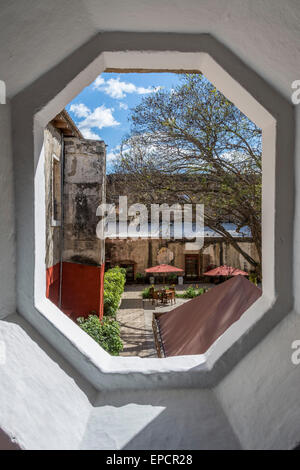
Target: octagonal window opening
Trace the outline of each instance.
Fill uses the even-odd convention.
[[[90,329],[87,321],[89,315],[103,319],[103,300],[101,293],[104,280],[117,267],[125,268],[127,288],[116,319],[124,326],[121,335],[125,345],[125,353],[147,357],[166,354],[162,338],[168,336],[172,344],[172,332],[161,332],[161,326],[169,311],[209,290],[213,286],[229,279],[237,270],[257,285],[261,280],[261,189],[262,153],[261,130],[209,82],[202,73],[146,72],[127,72],[117,70],[103,73],[48,123],[45,130],[44,149],[44,163],[46,208],[50,207],[53,213],[54,183],[53,161],[49,168],[49,157],[54,151],[61,156],[54,161],[61,163],[60,180],[59,184],[56,170],[55,187],[65,197],[57,209],[62,215],[62,224],[49,224],[50,214],[46,213],[46,297],[68,316],[80,322],[82,328]],[[170,232],[167,243],[162,232],[156,237],[151,237],[150,203],[195,203],[204,203],[206,221],[203,246],[189,248],[183,229],[182,240],[176,242],[176,222],[172,211]],[[119,196],[126,196],[132,204],[143,202],[149,210],[149,237],[137,233],[137,238],[120,236],[120,228],[117,221],[116,235],[110,235],[103,244],[96,236],[96,209],[105,199],[105,189],[107,202],[116,205],[116,214],[121,213],[118,206]],[[106,140],[99,137],[99,130],[103,127],[119,129],[121,114],[129,108],[127,96],[142,96],[129,117],[136,126],[112,148],[107,148]],[[155,281],[170,284],[162,289],[148,287],[155,279],[144,275],[152,263],[159,265],[168,263],[181,269],[187,286],[182,285],[181,275],[177,292],[173,287],[178,275],[164,273]],[[151,345],[145,348],[143,338],[137,334],[131,345],[127,339],[139,325],[147,345],[153,329],[154,338]],[[98,107],[91,100],[91,90],[103,95]],[[229,284],[239,282],[234,279],[217,290],[225,300]],[[114,100],[120,111],[116,113],[114,107],[107,107],[104,95]],[[116,314],[104,297],[104,314]],[[161,195],[157,198],[155,190],[149,199],[153,184]],[[160,311],[155,313],[151,322],[152,311],[160,303]],[[209,346],[224,330],[208,340]],[[133,354],[135,341],[142,344]],[[213,270],[217,270],[212,278],[205,275]],[[187,302],[181,310],[188,313],[189,307]],[[156,118],[163,113],[166,118],[165,122]],[[164,77],[162,86],[158,81],[158,74]],[[137,157],[141,167],[136,171]],[[213,199],[214,192],[218,194],[218,201]],[[134,217],[127,217],[129,226]],[[255,224],[251,229],[245,221]],[[233,267],[233,273],[223,266]],[[109,166],[106,174],[107,153]],[[222,197],[224,204],[218,203]]]
[[[36,160],[35,187],[35,217],[40,223],[36,224],[35,291],[35,307],[52,324],[61,331],[68,340],[90,357],[93,356],[93,361],[100,369],[104,367],[111,371],[139,371],[143,373],[148,370],[180,371],[185,370],[201,369],[210,370],[218,359],[226,351],[257,322],[272,305],[275,299],[275,273],[274,254],[275,220],[274,216],[275,194],[276,121],[270,113],[252,97],[250,93],[236,81],[207,53],[133,52],[105,52],[70,83],[35,116],[35,138]],[[46,244],[44,167],[43,158],[39,158],[44,149],[41,143],[44,136],[44,128],[78,93],[86,83],[91,83],[99,74],[99,70],[118,71],[128,70],[185,71],[201,70],[210,81],[246,114],[263,132],[263,194],[268,194],[263,199],[263,238],[262,242],[263,260],[263,296],[234,324],[211,346],[205,355],[171,357],[164,359],[143,359],[143,365],[134,357],[126,357],[111,358],[93,341],[88,340],[85,334],[65,316],[61,314],[57,307],[45,297],[46,287],[44,258]]]

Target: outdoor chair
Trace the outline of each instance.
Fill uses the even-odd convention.
[[[154,288],[151,288],[150,291],[150,299],[152,299],[152,305],[156,303],[160,300],[159,292],[157,290],[156,292]]]
[[[168,304],[170,300],[171,304],[176,302],[175,291],[174,289],[169,289],[167,290],[163,290],[162,293],[162,303],[167,304]]]
[[[174,288],[170,289],[171,291],[171,304],[174,303],[175,305],[176,301],[176,293]]]
[[[170,299],[171,304],[176,303],[175,289],[168,289],[170,290],[166,291],[167,301],[169,301]]]
[[[174,296],[174,298],[175,302],[176,302],[175,298],[176,300],[176,292],[175,287],[170,287],[168,290],[172,292],[173,292]]]
[[[157,291],[158,298],[161,302],[162,304],[164,301],[164,291],[165,290],[161,289]]]

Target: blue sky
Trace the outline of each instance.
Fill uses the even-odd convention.
[[[143,97],[154,92],[160,87],[165,90],[169,90],[176,87],[180,80],[180,75],[169,73],[128,73],[124,74],[110,73],[101,73],[94,82],[83,90],[66,108],[84,136],[85,138],[104,140],[107,145],[107,172],[109,173],[112,169],[114,156],[117,152],[122,139],[130,131],[130,122],[127,120],[130,114],[130,110],[140,103]]]

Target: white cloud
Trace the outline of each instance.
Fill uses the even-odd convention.
[[[100,74],[96,79],[94,83],[94,88],[98,89],[96,88],[98,88],[105,83],[105,80],[104,79]]]
[[[98,129],[100,130],[104,127],[115,127],[121,124],[114,118],[113,114],[114,108],[107,108],[103,105],[94,109],[93,111],[84,104],[80,103],[78,104],[72,104],[70,107],[70,111],[78,118],[85,118],[77,123],[78,127],[86,139],[101,140],[100,136],[91,129]]]
[[[92,131],[92,130],[88,128],[83,128],[85,129],[81,129],[81,132],[83,136],[85,139],[96,140],[102,140],[100,136]]]
[[[119,105],[120,109],[128,110],[126,109],[128,109],[128,105],[126,103],[122,102],[120,102]]]
[[[120,152],[120,145],[117,145],[117,146],[113,148],[107,153],[106,157],[107,163],[111,163],[115,161]]]
[[[94,111],[90,112],[88,116],[82,121],[79,124],[80,129],[89,128],[94,128],[101,129],[104,127],[115,127],[121,124],[117,121],[116,121],[113,115],[114,108],[106,108],[104,104],[102,106],[95,108]]]
[[[84,104],[82,103],[78,103],[80,104],[72,104],[70,107],[70,111],[74,113],[75,116],[79,118],[83,118],[87,117],[90,113],[91,112],[89,108]]]
[[[112,78],[106,81],[100,76],[98,76],[94,83],[94,88],[98,90],[102,91],[111,97],[117,99],[123,99],[128,94],[134,93],[141,94],[147,94],[152,93],[162,88],[160,87],[150,87],[146,88],[137,86],[132,83],[128,82],[121,81],[120,77],[116,78]]]
[[[116,153],[115,155],[113,152],[108,152],[106,156],[106,159],[107,163],[111,163],[111,162],[115,161],[116,157]]]
[[[70,111],[74,113],[77,118],[85,118],[77,123],[78,127],[82,133],[85,138],[95,140],[101,140],[98,134],[94,133],[92,129],[96,129],[100,130],[105,127],[115,127],[121,124],[114,118],[113,114],[114,108],[106,108],[105,105],[95,108],[92,112],[84,103],[70,105]]]

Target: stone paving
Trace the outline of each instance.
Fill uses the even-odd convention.
[[[145,288],[142,285],[138,286],[133,285],[131,286],[126,286],[125,290],[123,294],[121,306],[117,314],[117,320],[119,321],[121,328],[121,338],[124,344],[124,348],[120,355],[120,356],[124,356],[157,357],[154,341],[152,327],[152,311],[143,308],[143,300],[141,296],[141,291]]]
[[[137,356],[146,358],[157,357],[154,340],[152,326],[152,317],[153,311],[168,311],[188,301],[185,299],[176,299],[176,304],[170,305],[161,305],[153,306],[150,300],[143,301],[141,293],[146,286],[142,285],[127,285],[123,294],[121,304],[117,314],[117,318],[121,327],[121,338],[124,344],[124,348],[119,356]],[[177,292],[185,290],[188,286],[176,286]],[[211,283],[208,287],[212,287]]]

